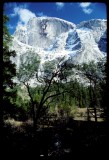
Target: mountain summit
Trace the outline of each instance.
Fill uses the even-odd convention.
[[[65,57],[74,63],[81,63],[85,62],[87,63],[92,60],[97,61],[102,58],[106,55],[106,45],[107,41],[106,38],[107,26],[107,22],[106,20],[98,19],[93,19],[88,21],[84,21],[77,25],[73,23],[57,18],[49,17],[37,17],[30,19],[26,26],[18,26],[16,30],[13,35],[13,42],[12,49],[16,50],[17,55],[16,62],[18,66],[20,64],[19,59],[21,55],[25,55],[26,56],[27,51],[31,51],[31,54],[38,54],[41,58],[42,62],[49,61],[63,56]]]

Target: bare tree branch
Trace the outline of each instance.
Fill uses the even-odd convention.
[[[67,92],[68,91],[63,91],[65,92],[62,92],[55,94],[49,96],[45,98],[45,101],[44,99],[43,104],[50,98],[63,94]]]

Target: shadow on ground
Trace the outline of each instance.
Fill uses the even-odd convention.
[[[97,124],[94,122],[80,121],[76,121],[70,118],[67,124],[60,124],[56,126],[52,127],[41,128],[37,130],[35,134],[31,125],[27,124],[18,127],[14,127],[9,124],[5,125],[3,129],[3,134],[0,141],[1,145],[1,150],[4,158],[3,159],[6,157],[14,159],[19,158],[23,158],[28,159],[28,156],[29,158],[38,160],[39,159],[45,159],[52,160],[50,159],[59,160],[72,160],[75,156],[77,160],[80,156],[82,160],[83,159],[92,158],[98,157],[96,158],[103,156],[104,160],[107,155],[108,142],[107,131],[107,126],[105,122],[97,122]]]

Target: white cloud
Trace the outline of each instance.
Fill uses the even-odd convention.
[[[91,14],[93,10],[90,8],[89,8],[91,4],[90,2],[81,2],[83,3],[79,3],[79,5],[82,9],[85,14]]]
[[[56,2],[57,9],[62,9],[64,7],[64,3],[62,2]]]
[[[85,8],[90,6],[92,4],[89,2],[84,3],[86,2],[82,2],[81,4],[80,2],[80,7]]]
[[[21,8],[21,6],[17,7],[15,7],[13,11],[15,11],[11,14],[9,15],[12,17],[18,16],[19,18],[19,20],[18,25],[19,23],[22,24],[26,25],[30,18],[36,17],[35,13],[34,13],[29,10],[25,8]],[[23,7],[23,6],[22,5],[22,7]]]
[[[89,8],[85,8],[83,9],[84,13],[89,14],[91,14],[93,10]]]
[[[26,23],[28,22],[30,18],[36,17],[36,15],[34,13],[27,9],[20,9],[18,13],[21,23],[22,21],[24,24],[28,24]]]

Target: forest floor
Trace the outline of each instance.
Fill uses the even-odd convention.
[[[0,144],[2,144],[2,150],[1,150],[4,158],[5,160],[5,156],[8,156],[8,159],[25,158],[31,157],[31,159],[44,159],[53,160],[51,159],[58,160],[72,160],[75,156],[77,160],[80,156],[82,160],[83,159],[87,159],[88,157],[94,159],[95,155],[97,158],[103,156],[103,159],[105,160],[105,158],[108,154],[107,149],[108,141],[107,126],[106,122],[102,121],[96,123],[93,121],[79,120],[81,119],[77,120],[74,118],[69,118],[67,122],[62,121],[58,120],[55,125],[51,126],[44,126],[40,127],[35,131],[34,132],[33,127],[31,121],[24,122],[20,121],[10,120],[5,121],[5,123],[4,127],[2,131],[2,137],[0,140]]]

